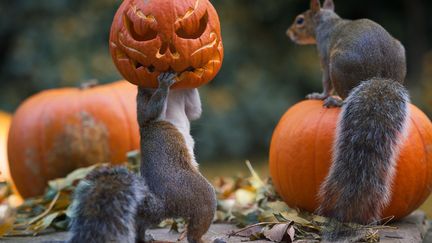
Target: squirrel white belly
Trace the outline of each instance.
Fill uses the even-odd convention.
[[[199,93],[197,89],[179,89],[177,90],[171,90],[168,97],[166,115],[164,120],[169,122],[175,126],[181,133],[185,139],[186,145],[191,156],[193,165],[198,167],[194,154],[194,141],[190,133],[190,122],[198,119],[201,115],[202,111],[200,98]]]

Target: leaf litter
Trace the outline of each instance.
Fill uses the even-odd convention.
[[[237,177],[232,178],[222,177],[216,178],[213,182],[217,195],[217,209],[214,220],[215,223],[231,223],[237,225],[240,229],[229,233],[228,237],[238,236],[250,240],[266,240],[274,242],[294,242],[298,241],[319,242],[323,233],[328,227],[326,218],[293,208],[289,208],[277,194],[270,179],[262,180],[249,161],[245,162],[251,174],[249,178]],[[27,199],[17,208],[11,206],[3,199],[14,196],[6,183],[0,184],[0,206],[0,237],[27,236],[33,236],[43,233],[67,230],[71,215],[70,206],[73,199],[73,192],[78,182],[94,169],[108,164],[97,164],[92,166],[75,170],[65,177],[50,181],[44,195]],[[362,238],[363,242],[379,242],[378,230],[392,228],[388,226],[372,226],[348,225],[344,224],[345,226],[356,230],[360,229],[365,232]],[[172,231],[181,233],[180,239],[184,234],[186,225],[184,219],[170,219],[162,222],[159,227],[168,228]],[[128,152],[128,160],[125,164],[132,171],[137,173],[139,170],[140,156],[138,151]]]

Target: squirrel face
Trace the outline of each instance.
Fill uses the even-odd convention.
[[[293,24],[289,28],[286,33],[289,38],[294,42],[301,45],[316,44],[315,32],[316,22],[317,17],[324,12],[334,12],[334,5],[333,0],[325,0],[324,4],[322,9],[321,7],[320,0],[310,0],[310,9],[298,15],[295,19]]]
[[[314,44],[316,43],[314,27],[314,22],[313,18],[315,14],[310,10],[308,10],[303,13],[298,15],[295,19],[293,23],[289,28],[286,33],[289,38],[294,42],[298,44],[306,45],[310,44]]]

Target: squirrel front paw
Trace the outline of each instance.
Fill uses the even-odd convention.
[[[177,81],[176,79],[177,75],[175,72],[170,71],[170,72],[161,73],[158,77],[159,86],[162,87],[169,87]]]
[[[329,97],[329,95],[325,93],[321,93],[314,92],[314,93],[309,94],[305,97],[308,99],[317,100],[324,100]]]
[[[335,107],[341,107],[343,104],[343,100],[340,98],[336,96],[331,96],[327,97],[324,101],[323,107],[324,106],[328,108]]]

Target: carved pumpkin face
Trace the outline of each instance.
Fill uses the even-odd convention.
[[[220,23],[215,9],[208,0],[124,0],[116,14],[111,28],[110,41],[110,51],[115,64],[122,75],[130,82],[137,85],[150,88],[157,88],[157,77],[161,72],[174,71],[178,73],[178,83],[174,84],[173,88],[194,88],[209,82],[217,73],[220,69],[223,57],[223,49],[220,31]]]

